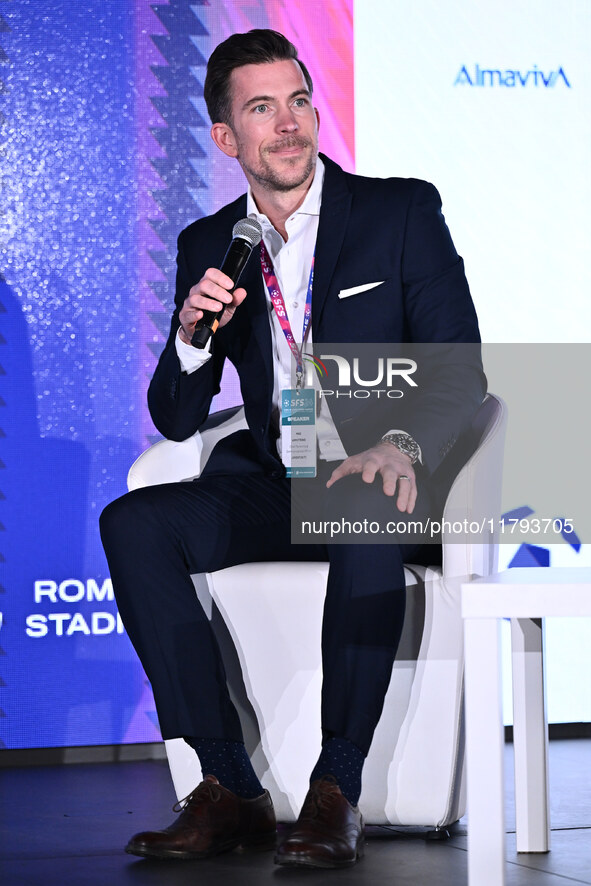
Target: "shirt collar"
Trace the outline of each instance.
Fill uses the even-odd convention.
[[[320,212],[325,167],[320,157],[317,157],[315,173],[314,178],[304,200],[299,208],[295,211],[294,216],[300,214],[304,214],[312,216],[318,216]],[[254,217],[264,226],[271,226],[267,217],[259,212],[249,186],[247,194],[247,216]]]

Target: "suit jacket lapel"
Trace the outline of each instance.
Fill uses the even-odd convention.
[[[324,304],[342,247],[351,209],[352,198],[342,169],[327,157],[320,155],[325,167],[325,174],[316,246],[313,293],[312,318],[312,331],[314,341],[318,341],[318,329]]]
[[[251,256],[240,279],[240,283],[247,291],[247,297],[236,313],[244,313],[256,340],[263,357],[267,377],[266,382],[272,395],[274,381],[273,370],[271,332],[259,258],[259,248],[255,247]],[[246,216],[246,194],[238,202],[234,223],[240,220]]]

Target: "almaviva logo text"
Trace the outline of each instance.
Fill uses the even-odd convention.
[[[558,85],[562,85],[570,89],[571,85],[562,66],[557,69],[546,72],[534,65],[530,70],[481,68],[478,63],[471,68],[465,65],[461,67],[454,81],[454,86],[482,87],[535,88],[554,88]]]

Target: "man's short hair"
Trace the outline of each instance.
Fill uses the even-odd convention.
[[[262,64],[293,59],[297,61],[302,71],[310,96],[313,90],[312,80],[304,63],[298,59],[298,50],[282,33],[269,29],[254,29],[244,33],[234,34],[217,46],[209,58],[204,88],[204,96],[208,112],[212,123],[222,122],[228,125],[232,125],[231,110],[232,97],[230,85],[232,70],[251,64]]]

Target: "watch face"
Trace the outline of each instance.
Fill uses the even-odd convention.
[[[392,443],[394,445],[404,454],[408,455],[414,463],[417,459],[419,455],[419,446],[411,437],[401,434],[393,434],[391,435],[386,435],[385,439]]]

